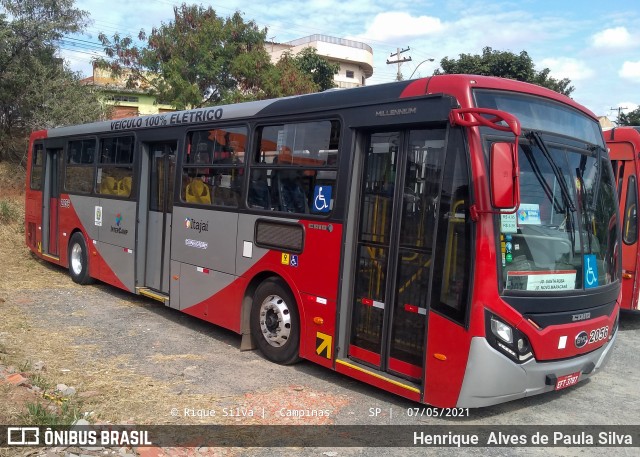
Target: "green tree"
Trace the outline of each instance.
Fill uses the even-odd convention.
[[[143,86],[157,95],[159,99],[180,109],[209,106],[217,104],[312,92],[332,86],[326,81],[326,73],[335,69],[326,60],[312,52],[303,51],[299,57],[286,56],[276,65],[272,64],[265,47],[266,29],[260,29],[253,20],[245,21],[239,12],[225,18],[218,15],[213,8],[184,4],[174,8],[174,20],[153,29],[149,35],[143,30],[138,34],[139,44],[134,43],[132,37],[122,37],[117,34],[110,39],[103,33],[99,37],[105,49],[107,59],[97,59],[95,63],[102,68],[110,69],[114,76],[125,76],[129,87]]]
[[[294,57],[294,63],[303,73],[311,76],[318,89],[322,91],[335,87],[334,75],[338,73],[340,67],[339,64],[332,64],[322,57],[318,55],[315,48],[306,47]]]
[[[616,121],[619,126],[640,126],[640,107],[625,114],[621,110]]]
[[[57,41],[67,34],[80,32],[86,25],[87,12],[73,8],[74,0],[0,0],[0,159],[6,158],[19,159],[23,157],[28,133],[33,130],[96,120],[102,116],[103,110],[96,94],[89,88],[80,84],[80,77],[68,69],[60,58],[56,57]]]
[[[558,80],[550,76],[550,71],[547,67],[540,71],[535,70],[533,61],[526,51],[522,51],[517,55],[511,52],[494,50],[490,47],[484,47],[481,55],[461,54],[458,59],[443,58],[440,63],[442,70],[437,69],[433,74],[474,74],[507,78],[533,83],[569,96],[575,89],[568,78]]]
[[[265,98],[273,98],[300,94],[316,92],[318,88],[313,79],[310,73],[301,72],[297,59],[289,52],[285,52],[276,64],[266,69],[262,76],[261,91]]]

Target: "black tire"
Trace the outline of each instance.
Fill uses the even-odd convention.
[[[84,237],[81,232],[77,232],[72,235],[69,243],[68,252],[69,273],[73,281],[83,285],[91,283],[92,279],[89,274],[88,252]]]
[[[273,362],[285,365],[299,362],[300,322],[296,301],[288,288],[279,279],[271,278],[261,283],[255,292],[250,317],[250,328],[252,337],[255,343],[267,359]]]

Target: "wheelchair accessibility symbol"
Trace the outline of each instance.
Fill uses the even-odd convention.
[[[585,288],[592,288],[598,286],[598,272],[596,260],[596,256],[592,254],[590,255],[584,255],[584,280]]]
[[[313,210],[316,212],[330,212],[330,206],[332,190],[332,186],[315,186],[314,191],[314,195]]]

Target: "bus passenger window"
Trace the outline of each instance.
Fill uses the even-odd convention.
[[[100,162],[98,170],[96,192],[102,195],[117,196],[117,197],[130,198],[132,194],[133,180],[134,136],[126,136],[124,137],[115,137],[105,138],[101,140],[100,149]]]
[[[191,132],[188,140],[187,151],[183,160],[181,197],[184,202],[197,204],[230,207],[238,207],[243,184],[245,148],[247,132],[245,127],[227,127],[223,128]]]
[[[35,144],[33,148],[32,156],[31,169],[31,178],[30,185],[31,189],[36,190],[42,190],[43,167],[44,161],[43,157],[43,153],[44,153],[42,144]]]
[[[65,172],[64,189],[68,192],[90,194],[94,185],[94,165],[95,145],[96,141],[92,139],[78,140],[68,142],[67,153],[65,164]]]
[[[251,164],[252,168],[247,203],[250,208],[263,209],[288,213],[328,215],[334,207],[340,133],[340,125],[338,121],[316,121],[302,123],[284,124],[262,127],[258,129],[259,142]]]

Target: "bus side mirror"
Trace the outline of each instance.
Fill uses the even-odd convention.
[[[512,210],[519,206],[519,170],[517,160],[517,154],[514,143],[500,142],[492,143],[490,160],[491,176],[490,180],[491,188],[491,201],[494,208],[500,210]]]

